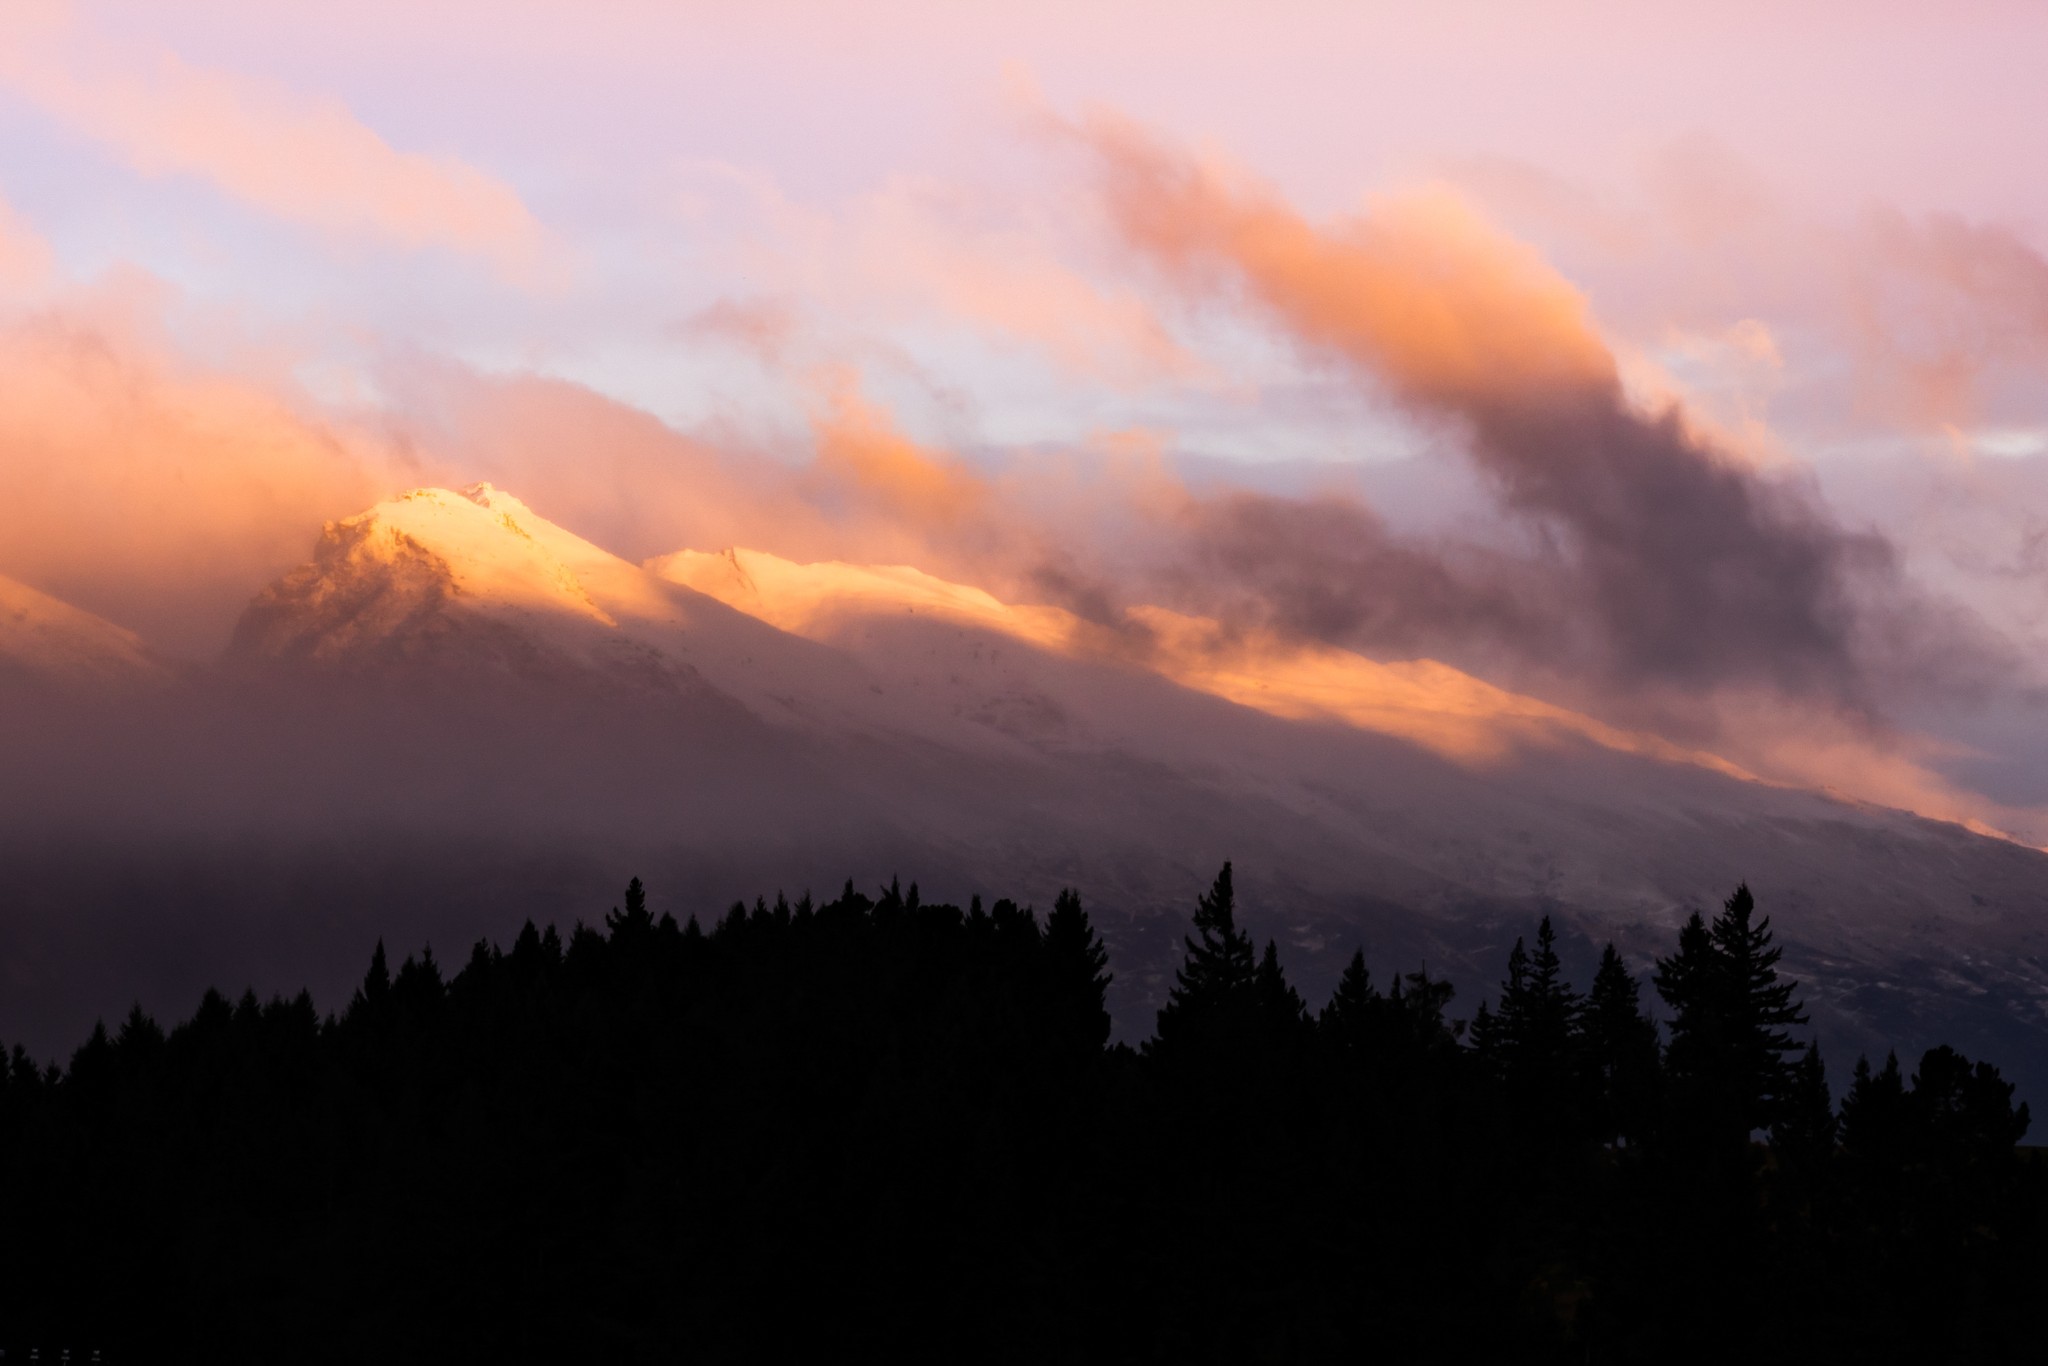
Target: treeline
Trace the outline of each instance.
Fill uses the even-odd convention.
[[[1109,1046],[1107,953],[1073,892],[1042,916],[1013,904],[923,905],[916,890],[736,907],[710,929],[651,916],[637,880],[599,927],[524,929],[508,948],[479,943],[454,971],[425,951],[392,970],[381,943],[348,1007],[323,1020],[309,1000],[207,997],[169,1032],[138,1010],[55,1068],[13,1052],[0,1085],[0,1348],[107,1361],[737,1361],[860,1357],[960,1361],[1955,1361],[2012,1359],[2039,1337],[2035,1297],[2048,1273],[2048,1185],[2017,1148],[2028,1118],[1994,1068],[1936,1048],[1911,1071],[1860,1062],[1838,1110],[1797,996],[1747,891],[1687,924],[1648,982],[1669,1013],[1663,1030],[1643,1011],[1643,988],[1610,947],[1584,993],[1566,980],[1547,920],[1511,953],[1498,997],[1453,1021],[1451,988],[1419,971],[1375,983],[1361,954],[1314,1012],[1239,926],[1228,864],[1198,906],[1174,989],[1142,1047]]]

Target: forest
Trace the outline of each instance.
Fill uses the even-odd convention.
[[[1765,917],[1743,887],[1714,916],[1694,915],[1642,980],[1609,948],[1589,984],[1567,982],[1547,919],[1514,945],[1497,993],[1458,1018],[1446,983],[1356,954],[1331,999],[1313,1009],[1239,924],[1229,864],[1193,909],[1176,983],[1142,1044],[1110,1043],[1108,953],[1075,892],[1049,909],[922,903],[916,887],[735,907],[709,927],[651,915],[637,879],[599,924],[522,929],[508,947],[480,941],[458,965],[421,950],[393,966],[381,942],[345,1008],[211,992],[168,1029],[137,1008],[58,1066],[13,1048],[0,1077],[0,1344],[7,1360],[256,1362],[929,1360],[1010,1362],[1633,1361],[1946,1362],[2019,1359],[2039,1344],[2039,1293],[2048,1286],[2048,1170],[2022,1142],[2029,1117],[1995,1067],[1938,1047],[1913,1062],[1860,1060],[1832,1084]]]

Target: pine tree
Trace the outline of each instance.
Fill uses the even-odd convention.
[[[1463,1022],[1446,1021],[1445,1013],[1455,996],[1455,986],[1447,980],[1429,977],[1425,964],[1420,970],[1397,976],[1386,999],[1393,1033],[1405,1046],[1425,1052],[1453,1046],[1464,1028]]]
[[[1787,1029],[1809,1024],[1801,1004],[1794,997],[1798,982],[1780,979],[1775,968],[1783,952],[1773,945],[1769,917],[1753,922],[1754,902],[1746,885],[1741,885],[1710,929],[1726,973],[1731,1040],[1736,1050],[1734,1059],[1747,1108],[1744,1115],[1748,1129],[1766,1128],[1774,1121],[1788,1081],[1787,1057],[1801,1050]]]
[[[1385,999],[1373,985],[1361,950],[1355,950],[1329,1002],[1317,1019],[1318,1034],[1341,1055],[1354,1063],[1378,1044],[1384,1031]]]
[[[351,1021],[382,1007],[390,997],[391,979],[384,943],[380,937],[375,946],[370,965],[363,983],[353,994],[344,1018]]]
[[[1287,981],[1278,959],[1276,943],[1269,939],[1255,973],[1254,998],[1262,1032],[1274,1043],[1284,1045],[1299,1042],[1305,1035],[1309,1025],[1307,1009],[1301,996]]]
[[[1640,1141],[1646,1136],[1653,1117],[1659,1080],[1658,1040],[1655,1024],[1641,1010],[1638,984],[1611,943],[1606,946],[1579,1021],[1579,1050],[1596,1133],[1602,1141]]]
[[[1822,1170],[1834,1153],[1838,1126],[1818,1044],[1813,1042],[1789,1072],[1789,1084],[1777,1120],[1771,1131],[1771,1145],[1785,1167],[1810,1176]]]
[[[1515,1045],[1516,1065],[1530,1086],[1561,1089],[1569,1086],[1576,1029],[1583,1003],[1577,992],[1564,980],[1552,922],[1547,915],[1539,923],[1535,953],[1529,955],[1522,998],[1517,1009],[1519,1036]]]
[[[1501,982],[1498,1010],[1489,1010],[1483,1003],[1473,1022],[1472,1042],[1479,1055],[1496,1077],[1505,1079],[1512,1067],[1511,1058],[1523,1033],[1522,1013],[1527,992],[1529,961],[1524,940],[1518,936],[1510,951],[1507,962],[1507,977]]]
[[[1199,898],[1194,920],[1195,937],[1184,937],[1184,959],[1166,1003],[1158,1013],[1154,1037],[1147,1049],[1171,1050],[1188,1041],[1220,1042],[1243,1028],[1257,989],[1258,965],[1251,938],[1236,926],[1231,863],[1225,862],[1209,892]]]
[[[1092,926],[1076,891],[1067,889],[1060,892],[1042,933],[1041,950],[1049,992],[1058,1018],[1065,1022],[1076,1045],[1097,1052],[1107,1043],[1111,1022],[1106,1006],[1106,992],[1114,976],[1108,971],[1108,952]]]
[[[624,912],[616,908],[606,914],[606,926],[612,941],[635,945],[643,943],[653,929],[653,921],[647,909],[645,892],[640,879],[636,876],[630,880],[624,895]]]
[[[1754,901],[1746,885],[1741,885],[1709,927],[1696,912],[1681,930],[1678,954],[1658,961],[1654,982],[1674,1014],[1666,1060],[1675,1099],[1687,1122],[1720,1139],[1746,1141],[1748,1133],[1774,1125],[1788,1084],[1787,1055],[1800,1050],[1787,1028],[1808,1023],[1791,980],[1780,980],[1776,968],[1781,951],[1773,945],[1769,919],[1753,920]]]
[[[1564,979],[1551,919],[1541,919],[1533,955],[1519,938],[1510,953],[1497,1011],[1475,1020],[1474,1046],[1500,1079],[1528,1134],[1562,1139],[1582,1125],[1582,1072],[1577,1063],[1577,1026],[1584,1002]]]
[[[2030,1111],[2024,1102],[2015,1109],[2011,1100],[2015,1085],[2004,1081],[1995,1067],[1985,1061],[1974,1064],[1951,1047],[1944,1045],[1926,1051],[1913,1077],[1912,1102],[1918,1120],[1925,1128],[1929,1147],[1951,1168],[2005,1164],[2030,1125]]]
[[[1896,1054],[1890,1053],[1882,1070],[1873,1072],[1865,1056],[1858,1059],[1850,1087],[1843,1100],[1839,1120],[1839,1138],[1844,1151],[1862,1161],[1877,1166],[1897,1166],[1914,1145],[1908,1097]]]

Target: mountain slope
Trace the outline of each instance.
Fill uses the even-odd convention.
[[[118,688],[159,685],[168,680],[169,670],[150,656],[134,633],[5,576],[0,576],[0,676],[57,687]]]
[[[1389,665],[1337,650],[1222,641],[1211,624],[1158,610],[1140,611],[1151,637],[1143,662],[1173,682],[1292,723],[1261,726],[1236,708],[1213,709],[1141,687],[1118,716],[1096,710],[1097,729],[1130,747],[1162,720],[1178,741],[1180,771],[1236,795],[1246,815],[1233,849],[1286,854],[1251,877],[1288,911],[1265,927],[1318,960],[1357,937],[1404,945],[1464,982],[1492,984],[1511,940],[1542,912],[1555,913],[1589,960],[1599,941],[1616,940],[1643,966],[1668,944],[1685,910],[1710,907],[1746,877],[1776,910],[1792,970],[1804,975],[1830,1047],[1952,1035],[2006,1053],[2047,1042],[2048,860],[2036,851],[1902,812],[1756,781],[1731,764],[1509,693],[1430,661]],[[1052,708],[1073,709],[1072,658],[1090,653],[1093,627],[1053,608],[1019,608],[909,568],[794,564],[756,551],[682,552],[649,562],[650,569],[887,670],[904,686],[957,691],[979,677],[985,692],[1037,690]],[[1278,813],[1295,828],[1253,837],[1252,810]],[[1161,991],[1177,941],[1167,938],[1150,984]]]
[[[310,943],[353,954],[362,927],[406,942],[420,886],[499,888],[484,902],[440,890],[436,943],[562,915],[560,873],[516,877],[519,866],[594,867],[673,889],[677,913],[715,914],[735,897],[916,876],[935,896],[1014,895],[1046,904],[1067,884],[1084,891],[1114,949],[1122,1028],[1140,1034],[1170,979],[1192,898],[1230,857],[1254,933],[1274,937],[1312,1000],[1361,944],[1381,971],[1427,963],[1459,984],[1462,1011],[1493,987],[1511,942],[1548,912],[1585,963],[1611,938],[1644,970],[1690,908],[1711,906],[1746,878],[1778,924],[1792,972],[1807,978],[1828,1053],[1948,1039],[2001,1058],[2048,1047],[2048,857],[1906,814],[1750,780],[1710,757],[1673,750],[1433,665],[1223,641],[1204,622],[1150,613],[1146,630],[1122,634],[900,567],[795,564],[744,550],[629,564],[482,486],[411,493],[326,528],[311,559],[252,602],[219,673],[25,747],[0,733],[21,805],[1,814],[0,901],[17,909],[0,934],[56,936],[80,953],[162,941],[139,972],[197,962],[198,923],[273,923],[275,904],[320,904],[320,919],[264,931],[282,988],[324,961]],[[158,931],[80,920],[74,891],[86,867],[104,869],[113,921],[175,887],[208,889]],[[264,866],[272,900],[220,921],[256,884],[233,869]],[[5,961],[51,964],[75,951],[19,941]]]
[[[858,653],[870,667],[892,668],[913,685],[926,686],[942,671],[955,687],[999,658],[986,643],[1002,639],[1054,654],[1117,660],[1188,688],[1288,719],[1333,722],[1408,740],[1447,757],[1479,762],[1569,739],[1714,769],[1738,778],[1751,776],[1716,756],[1613,727],[1567,709],[1507,691],[1432,660],[1385,663],[1342,649],[1243,637],[1206,620],[1152,606],[1130,613],[1136,636],[1116,634],[1056,607],[1005,604],[983,590],[939,579],[912,567],[793,562],[761,552],[736,548],[714,553],[685,550],[649,561],[646,568],[788,631]],[[899,639],[905,628],[920,633],[920,649],[905,651]],[[947,629],[969,649],[947,651]]]

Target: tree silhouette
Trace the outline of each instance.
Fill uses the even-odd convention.
[[[1747,886],[1741,884],[1709,927],[1696,912],[1681,929],[1678,953],[1657,962],[1654,984],[1673,1013],[1667,1067],[1674,1101],[1685,1113],[1687,1126],[1716,1141],[1740,1145],[1754,1131],[1775,1124],[1788,1082],[1787,1055],[1800,1049],[1787,1030],[1808,1021],[1794,994],[1798,983],[1780,979],[1775,968],[1782,952],[1773,945],[1769,919],[1753,920],[1754,902]]]
[[[1595,1135],[1604,1142],[1640,1142],[1648,1135],[1656,1109],[1660,1079],[1656,1025],[1642,1012],[1638,984],[1611,943],[1605,947],[1580,1019],[1581,1054]]]
[[[1198,905],[1158,1036],[1141,1049],[1107,1045],[1109,954],[1076,893],[1063,890],[1043,921],[1013,901],[944,905],[893,879],[878,895],[739,903],[714,921],[654,919],[637,881],[617,908],[567,935],[525,923],[506,947],[478,941],[451,978],[427,948],[392,970],[381,942],[342,1013],[321,1020],[310,999],[204,994],[190,1018],[165,1030],[137,1006],[48,1069],[14,1047],[0,1078],[0,1347],[90,1343],[112,1360],[814,1359],[827,1354],[1012,1361],[1493,1360],[2022,1360],[2039,1347],[2034,1294],[2048,1278],[2048,1181],[2019,1144],[2030,1116],[1994,1067],[1936,1046],[1911,1077],[1860,1061],[1841,1110],[1839,1150],[1819,1049],[1783,1057],[1796,1006],[1762,924],[1692,917],[1657,979],[1682,1012],[1670,1055],[1684,1101],[1653,1117],[1662,1061],[1635,982],[1610,944],[1584,1000],[1564,978],[1550,924],[1513,953],[1502,998],[1459,1048],[1449,983],[1418,970],[1375,981],[1356,951],[1312,1026],[1273,941],[1254,954],[1226,866]],[[1723,1161],[1767,1098],[1773,1162]],[[1583,1113],[1552,1104],[1576,1085]]]
[[[1374,986],[1362,950],[1355,950],[1330,999],[1318,1017],[1319,1035],[1336,1049],[1340,1056],[1354,1063],[1367,1056],[1382,1044],[1385,1033],[1386,1002]]]
[[[1905,1083],[1895,1052],[1888,1054],[1883,1069],[1873,1072],[1866,1057],[1859,1057],[1840,1109],[1839,1134],[1842,1147],[1851,1154],[1883,1166],[1900,1165],[1913,1145],[1912,1123]]]
[[[1077,1048],[1099,1051],[1107,1041],[1112,1023],[1105,1001],[1113,976],[1108,970],[1108,952],[1092,926],[1076,891],[1066,888],[1059,893],[1043,930],[1043,956],[1052,1005],[1060,1018],[1069,1022],[1062,1031]]]
[[[1783,1166],[1811,1180],[1824,1170],[1835,1152],[1838,1124],[1817,1041],[1809,1045],[1799,1061],[1790,1068],[1787,1087],[1771,1132],[1771,1144]]]
[[[1199,897],[1193,921],[1195,935],[1183,939],[1185,955],[1166,1003],[1159,1009],[1152,1049],[1169,1052],[1185,1046],[1217,1046],[1242,1027],[1257,990],[1258,964],[1251,938],[1236,926],[1232,864],[1224,863],[1209,892]]]

